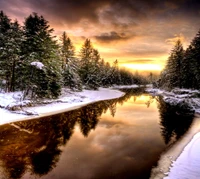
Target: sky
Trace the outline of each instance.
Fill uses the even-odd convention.
[[[181,39],[185,49],[190,43],[200,29],[200,1],[198,0],[143,0],[47,0],[0,0],[0,9],[13,20],[16,19],[21,23],[23,23],[25,18],[29,16],[33,11],[43,16],[48,21],[50,26],[54,29],[54,33],[59,37],[65,31],[72,41],[77,51],[79,51],[86,38],[90,39],[94,48],[98,49],[102,57],[106,61],[112,62],[117,59],[120,65],[131,69],[134,71],[159,71],[163,68],[176,40]]]

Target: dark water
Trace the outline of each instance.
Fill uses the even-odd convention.
[[[193,114],[184,107],[173,107],[163,101],[161,97],[153,97],[137,89],[129,89],[124,97],[118,99],[99,102],[76,110],[39,119],[13,123],[0,126],[0,179],[33,179],[37,178],[44,179],[145,179],[149,178],[152,167],[156,165],[160,155],[170,145],[178,140],[189,128],[193,119]]]

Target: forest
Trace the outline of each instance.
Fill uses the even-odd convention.
[[[101,58],[99,51],[94,48],[90,39],[85,39],[80,51],[76,52],[75,48],[70,38],[64,31],[61,35],[59,42],[53,34],[54,30],[50,26],[48,21],[42,16],[40,16],[36,13],[33,13],[26,17],[22,27],[17,20],[13,21],[2,11],[0,13],[0,90],[6,92],[23,91],[24,100],[27,96],[33,99],[40,98],[56,98],[61,94],[61,90],[63,87],[67,87],[73,90],[92,89],[98,89],[98,87],[107,87],[113,85],[120,85],[143,84],[147,83],[145,78],[137,74],[132,73],[126,69],[119,68],[117,59],[114,61],[112,65],[108,62],[105,62],[103,58]]]
[[[44,17],[34,13],[30,14],[25,20],[22,27],[17,20],[13,21],[2,11],[0,13],[0,90],[6,92],[23,91],[23,98],[29,97],[33,99],[40,98],[57,98],[61,93],[62,87],[67,87],[73,90],[92,89],[96,90],[100,87],[108,87],[114,85],[146,84],[153,81],[142,76],[137,73],[133,73],[124,68],[119,68],[118,59],[111,64],[102,58],[98,50],[94,48],[90,39],[85,39],[79,52],[77,52],[70,37],[64,32],[60,35],[59,40],[53,35],[54,29],[51,28],[48,21]],[[184,50],[182,42],[178,40],[171,51],[165,67],[161,73],[158,81],[154,83],[154,87],[171,91],[174,88],[181,88],[200,89],[200,30],[194,38],[188,48]]]
[[[193,39],[192,41],[186,50],[184,50],[182,43],[179,39],[172,49],[166,64],[165,68],[162,72],[159,80],[155,86],[169,91],[175,88],[197,89],[198,91],[200,88],[200,30]]]

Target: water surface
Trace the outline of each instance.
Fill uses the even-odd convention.
[[[117,99],[104,101],[92,104],[73,111],[33,120],[12,123],[0,126],[0,174],[1,178],[44,179],[130,179],[136,178],[143,179],[149,178],[152,167],[157,165],[157,162],[162,152],[179,139],[187,131],[191,124],[194,116],[186,110],[186,113],[182,113],[182,109],[172,107],[164,102],[161,97],[153,97],[137,89],[129,89],[124,97]]]

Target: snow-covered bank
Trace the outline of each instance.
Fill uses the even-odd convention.
[[[126,89],[130,88],[131,89],[132,88],[145,87],[145,85],[139,85],[141,86],[134,84],[136,85],[127,85],[129,86],[125,85],[119,85],[115,86],[114,84],[113,88],[116,89],[121,89],[126,88]]]
[[[118,98],[124,95],[124,93],[118,90],[111,89],[107,88],[99,88],[99,90],[97,91],[88,90],[84,90],[81,92],[73,92],[67,89],[64,89],[61,96],[60,95],[59,99],[53,100],[47,100],[42,102],[48,104],[44,104],[36,105],[33,107],[23,107],[23,105],[27,104],[31,104],[31,102],[27,100],[25,101],[21,101],[21,94],[20,92],[12,93],[0,93],[0,117],[1,115],[0,125],[11,122],[25,120],[47,115],[59,113],[63,111],[71,110],[82,106],[93,102],[97,102],[98,101],[111,99]],[[7,107],[18,106],[18,105],[22,106],[23,111],[21,110],[13,111],[13,112],[6,109]],[[37,115],[29,117],[27,115],[23,114],[25,110],[26,114],[28,110],[31,114],[32,113]]]
[[[191,145],[192,140],[195,135],[199,135],[200,127],[200,118],[195,118],[189,130],[184,136],[166,151],[162,154],[158,162],[158,165],[154,168],[152,170],[150,179],[197,179],[193,177],[194,173],[193,171],[196,170],[200,168],[200,160],[198,160],[198,164],[196,163],[195,169],[193,164],[191,164],[192,158],[196,156],[197,160],[199,157],[199,145],[197,145],[193,143],[195,145]],[[185,150],[188,146],[193,147],[189,150]],[[198,173],[197,178],[199,179],[200,177],[200,173]],[[186,171],[187,174],[182,174]],[[177,162],[181,160],[181,162]],[[199,139],[200,141],[200,136]]]
[[[192,125],[186,135],[167,151],[162,155],[158,163],[158,166],[152,170],[151,179],[199,179],[200,177],[200,152],[199,154],[200,148],[200,119],[199,115],[200,111],[200,92],[197,90],[175,89],[169,92],[163,90],[155,89],[148,89],[145,90],[153,95],[158,95],[162,96],[164,101],[172,105],[186,105],[196,112],[196,117]]]
[[[174,161],[172,167],[168,176],[163,179],[199,179],[200,177],[200,153],[199,155],[200,147],[200,132],[194,135],[194,136],[187,146],[186,146],[181,154],[175,162]]]
[[[149,88],[148,88],[145,90],[154,96],[155,96],[159,95],[162,96],[164,101],[172,105],[178,105],[187,104],[187,106],[191,108],[191,109],[195,111],[195,113],[200,114],[200,91],[196,90],[182,89],[175,89],[170,92],[164,90]]]

